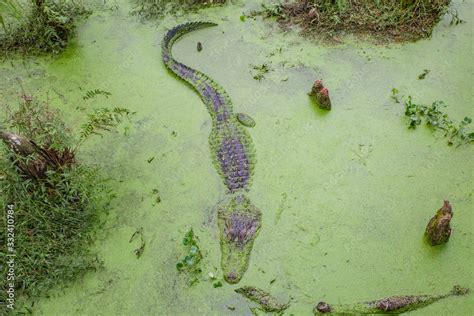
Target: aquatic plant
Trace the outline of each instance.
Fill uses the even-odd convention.
[[[91,12],[77,2],[73,1],[37,0],[31,0],[21,7],[14,5],[14,0],[0,0],[10,4],[7,11],[2,10],[3,6],[0,6],[0,17],[2,12],[8,12],[16,18],[16,23],[12,23],[11,27],[7,28],[2,17],[0,19],[3,24],[5,33],[0,34],[0,52],[7,53],[18,52],[35,54],[44,53],[57,53],[63,50],[67,45],[74,34],[75,30],[75,19],[89,15]]]
[[[227,0],[134,0],[135,7],[132,11],[132,15],[138,15],[145,19],[155,19],[169,13],[175,13],[180,10],[188,11],[210,6],[223,4],[227,2]]]
[[[95,230],[101,223],[114,196],[109,186],[108,181],[98,169],[76,161],[77,138],[73,132],[66,127],[59,112],[37,98],[23,93],[18,108],[14,110],[5,105],[7,111],[0,135],[2,140],[1,149],[3,154],[0,160],[0,183],[2,190],[0,197],[0,206],[3,210],[12,209],[13,219],[8,221],[5,212],[0,218],[0,240],[6,240],[8,222],[8,233],[14,232],[14,240],[11,249],[0,248],[2,260],[11,253],[15,255],[15,278],[13,286],[17,298],[34,298],[46,295],[49,290],[68,281],[72,281],[86,272],[101,267],[101,262],[89,246],[95,240]],[[7,287],[7,278],[2,277],[0,283],[2,290]],[[5,291],[1,291],[1,302],[5,301]],[[1,270],[4,276],[7,268],[2,265]]]
[[[204,258],[202,252],[198,243],[198,237],[194,233],[193,229],[191,227],[185,234],[182,243],[185,247],[186,251],[184,256],[176,265],[177,270],[181,273],[186,275],[188,285],[191,286],[197,283],[202,280],[211,282],[214,288],[219,288],[223,286],[222,282],[217,278],[213,272],[209,272],[207,276],[203,276],[203,260]]]
[[[265,74],[269,73],[271,69],[269,65],[265,63],[264,64],[258,65],[252,65],[252,69],[254,70],[253,75],[253,79],[260,81],[265,78]]]
[[[186,255],[176,265],[177,270],[181,273],[185,273],[188,278],[188,284],[191,286],[197,283],[201,279],[202,273],[201,262],[203,258],[201,251],[197,242],[197,237],[194,233],[193,229],[191,227],[185,234],[182,243],[186,248]]]
[[[219,288],[223,286],[223,284],[221,280],[219,280],[213,272],[209,272],[207,276],[202,278],[202,280],[211,282],[213,286],[213,288]]]
[[[398,41],[409,40],[415,40],[430,36],[433,28],[443,15],[447,13],[451,15],[453,24],[461,23],[456,10],[449,8],[450,0],[435,0],[431,1],[421,0],[380,0],[376,1],[368,0],[296,0],[287,2],[280,2],[263,6],[261,10],[252,13],[248,16],[262,15],[266,17],[275,17],[284,26],[295,24],[302,26],[304,35],[318,35],[328,38],[333,38],[340,34],[349,32],[356,34],[370,34],[378,38]]]
[[[100,108],[96,109],[91,113],[87,114],[88,118],[87,122],[81,126],[80,138],[75,148],[82,144],[87,138],[93,134],[100,135],[104,131],[110,131],[115,128],[126,119],[130,120],[131,116],[135,114],[135,112],[132,112],[126,108],[120,107],[116,107],[112,109],[106,108]]]
[[[424,69],[422,73],[419,76],[418,74],[418,79],[421,80],[425,79],[428,74],[429,74],[430,70],[426,69]]]
[[[419,104],[414,102],[411,96],[408,96],[404,102],[405,110],[405,115],[407,118],[408,128],[415,129],[423,122],[434,130],[439,130],[444,132],[444,137],[448,137],[448,145],[458,145],[473,143],[474,141],[474,132],[468,131],[467,127],[472,123],[472,119],[466,116],[462,121],[458,123],[450,119],[448,115],[441,110],[448,106],[442,101],[436,100],[430,105]],[[394,88],[392,91],[392,99],[399,103],[401,99],[398,93],[398,90]]]

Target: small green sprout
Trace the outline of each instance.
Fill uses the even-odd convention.
[[[269,65],[267,64],[262,64],[260,65],[253,65],[253,69],[256,71],[253,76],[253,79],[260,81],[265,78],[265,74],[269,73],[271,69]]]
[[[395,88],[392,88],[391,92],[392,92],[391,98],[397,103],[400,103],[398,96],[399,90]]]

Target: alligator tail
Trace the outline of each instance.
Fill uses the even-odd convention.
[[[192,31],[204,28],[218,25],[216,23],[208,22],[189,22],[187,23],[181,24],[175,27],[168,31],[168,32],[163,39],[161,44],[162,48],[162,54],[163,60],[167,66],[169,62],[173,61],[171,50],[174,42],[182,36]]]
[[[219,113],[224,111],[223,115],[226,117],[232,116],[232,103],[229,97],[223,88],[218,85],[215,81],[203,73],[175,60],[172,56],[172,46],[180,37],[192,31],[199,29],[218,25],[211,22],[192,22],[183,24],[177,26],[168,31],[162,42],[162,57],[166,67],[180,78],[189,83],[200,95],[210,114],[214,121]]]

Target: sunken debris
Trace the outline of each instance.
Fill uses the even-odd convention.
[[[260,309],[265,312],[281,313],[289,307],[289,303],[284,304],[280,303],[277,299],[270,294],[258,288],[250,286],[246,286],[237,289],[234,291],[242,295],[248,299],[260,305]]]
[[[321,109],[330,110],[331,110],[331,103],[328,89],[324,87],[323,83],[321,79],[317,80],[316,80],[313,86],[309,95],[317,104]]]
[[[449,201],[445,200],[443,205],[431,219],[428,224],[425,231],[425,237],[429,244],[432,246],[440,245],[448,242],[451,235],[452,230],[450,226],[450,222],[453,216],[452,206],[450,205]]]
[[[146,244],[144,237],[143,231],[143,227],[141,227],[135,231],[132,235],[129,241],[130,244],[133,240],[134,240],[136,236],[140,236],[140,246],[134,250],[134,252],[138,259],[142,255]]]

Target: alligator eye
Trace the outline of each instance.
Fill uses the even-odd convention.
[[[319,302],[316,307],[317,309],[320,313],[327,313],[331,312],[331,306],[328,304],[324,302]]]

